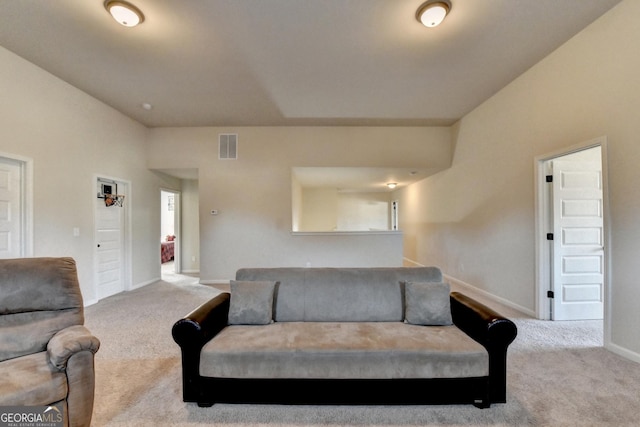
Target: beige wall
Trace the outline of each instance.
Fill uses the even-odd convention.
[[[338,230],[338,194],[336,188],[302,188],[302,197],[300,221],[300,227],[295,231],[333,231]]]
[[[0,152],[33,159],[34,256],[73,256],[76,260],[85,303],[95,301],[93,257],[94,253],[94,231],[95,175],[114,177],[131,183],[131,197],[125,201],[132,210],[132,286],[143,284],[159,277],[160,267],[159,251],[160,213],[159,187],[179,187],[178,181],[149,172],[145,166],[145,138],[147,129],[86,94],[0,47]],[[73,237],[73,228],[79,228],[79,237]]]
[[[611,340],[607,347],[640,361],[640,335],[636,332],[640,319],[640,287],[637,282],[640,275],[640,228],[637,223],[640,216],[640,169],[637,164],[640,157],[640,57],[638,53],[640,1],[628,0],[623,2],[460,121],[454,128],[455,148],[452,167],[401,192],[401,226],[406,233],[405,255],[422,264],[439,265],[450,275],[509,301],[530,311],[534,311],[534,158],[601,136],[608,137],[608,158],[611,235]]]
[[[249,266],[363,266],[372,265],[393,266],[402,264],[402,237],[396,233],[370,235],[346,234],[328,236],[306,235],[292,235],[292,187],[291,168],[299,166],[336,167],[373,167],[444,168],[450,164],[450,128],[404,128],[292,127],[288,128],[266,127],[243,127],[239,128],[152,128],[149,133],[148,166],[153,169],[194,168],[199,169],[201,280],[205,282],[234,278],[237,268]],[[217,139],[219,133],[238,133],[238,160],[218,160]],[[219,210],[218,216],[209,215],[212,209]]]
[[[441,266],[446,273],[532,312],[534,308],[534,158],[602,135],[608,138],[611,238],[611,315],[609,348],[640,361],[639,323],[640,229],[640,167],[640,119],[640,55],[636,52],[640,33],[640,1],[626,0],[450,128],[222,128],[148,129],[0,47],[0,151],[34,159],[34,256],[73,256],[77,261],[85,299],[93,299],[93,201],[93,177],[97,174],[131,181],[133,285],[147,283],[159,276],[158,235],[160,216],[158,191],[161,187],[179,189],[180,181],[146,170],[145,161],[149,168],[199,168],[200,271],[203,279],[228,279],[239,266],[395,263],[397,238],[387,245],[388,236],[372,235],[351,237],[291,235],[291,166],[452,167],[398,192],[405,255],[418,263]],[[239,133],[239,161],[217,161],[217,133]],[[370,256],[360,248],[370,246],[388,246],[389,252]],[[82,231],[79,237],[71,236],[74,226]],[[209,216],[210,209],[219,209],[220,216]]]
[[[351,191],[341,192],[335,188],[313,187],[304,187],[302,191],[302,197],[300,221],[300,227],[295,231],[390,231],[390,215],[391,193],[387,192],[361,192]]]
[[[338,194],[337,212],[338,212],[337,230],[344,230],[369,231],[376,230],[391,230],[390,214],[391,192],[346,192]]]

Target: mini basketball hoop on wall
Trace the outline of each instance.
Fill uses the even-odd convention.
[[[122,207],[125,195],[119,195],[109,194],[104,196],[105,206],[109,207],[111,206],[115,206]]]
[[[115,206],[122,207],[125,196],[117,194],[117,183],[114,181],[99,180],[98,181],[98,192],[97,197],[104,199],[105,205],[107,207]]]

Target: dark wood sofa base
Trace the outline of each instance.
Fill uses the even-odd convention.
[[[263,379],[244,379],[212,378],[202,377],[200,385],[201,395],[194,401],[201,407],[209,407],[217,403],[274,404],[301,405],[427,405],[450,404],[472,404],[482,408],[490,408],[488,377],[436,379]]]

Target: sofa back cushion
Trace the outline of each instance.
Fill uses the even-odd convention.
[[[442,272],[436,267],[409,268],[399,267],[397,268],[248,268],[237,270],[236,280],[244,280],[261,281],[265,280],[278,282],[277,290],[274,296],[274,321],[325,321],[329,322],[340,321],[404,321],[404,282],[442,282]]]
[[[66,327],[84,323],[82,297],[78,281],[75,261],[71,258],[28,258],[0,260],[0,361],[45,350],[48,342],[55,333]]]

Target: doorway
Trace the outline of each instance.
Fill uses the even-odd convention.
[[[161,275],[172,274],[179,274],[181,271],[180,254],[180,216],[181,207],[180,192],[173,190],[165,190],[164,188],[161,192],[161,219],[160,240],[161,250],[160,248]]]
[[[131,288],[130,249],[131,223],[129,206],[131,202],[129,195],[130,182],[108,177],[96,177],[95,181],[97,198],[94,195],[95,239],[95,277],[96,295],[99,300]]]
[[[14,258],[28,257],[33,255],[32,234],[32,177],[32,160],[8,155],[0,155],[0,259]]]
[[[536,183],[536,313],[538,318],[548,320],[604,320],[606,328],[610,314],[607,305],[610,293],[608,275],[608,219],[606,157],[606,137],[601,137],[535,159]]]

